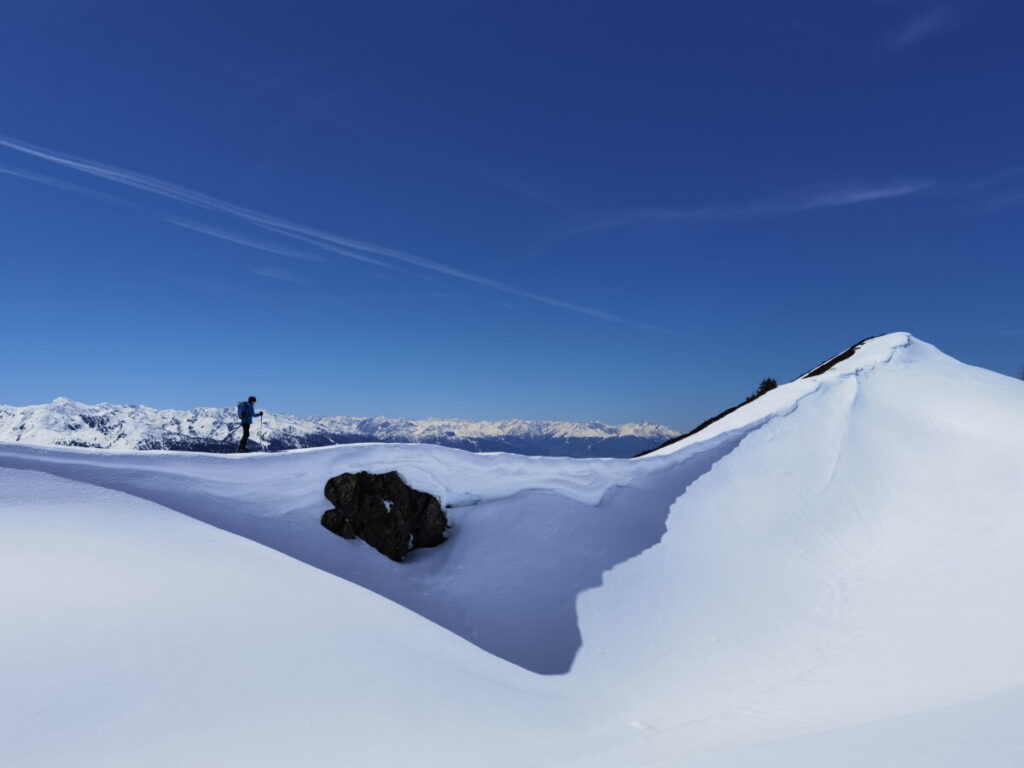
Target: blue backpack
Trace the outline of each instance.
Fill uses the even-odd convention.
[[[237,407],[237,414],[239,419],[243,419],[247,412],[246,405],[247,407],[247,401],[239,401]]]

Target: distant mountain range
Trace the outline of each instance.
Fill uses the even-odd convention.
[[[651,448],[678,434],[678,430],[650,423],[633,423],[614,426],[596,422],[568,422],[513,420],[478,422],[456,419],[407,420],[380,417],[366,418],[343,417],[305,418],[267,412],[262,424],[258,418],[252,428],[250,448],[272,451],[363,442],[432,443],[476,452],[497,451],[531,455],[585,457],[628,457]],[[240,433],[235,408],[197,408],[189,410],[162,410],[136,405],[87,405],[60,397],[47,404],[21,407],[0,406],[0,441],[47,445],[136,450],[171,450],[217,452],[234,452]]]

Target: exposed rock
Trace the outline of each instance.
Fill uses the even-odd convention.
[[[852,357],[859,348],[868,341],[878,336],[870,336],[853,345],[843,352],[825,361],[810,371],[798,378],[807,378],[820,375],[824,373],[840,362]]]
[[[347,539],[361,538],[390,559],[401,562],[411,550],[420,547],[433,547],[445,541],[444,531],[449,527],[447,518],[436,497],[409,487],[396,471],[383,474],[374,474],[366,472],[346,473],[332,478],[326,483],[324,494],[336,507],[325,512],[321,521],[325,528]]]

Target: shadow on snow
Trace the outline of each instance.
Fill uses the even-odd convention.
[[[284,511],[255,492],[239,499],[238,482],[191,482],[187,475],[156,466],[147,469],[97,461],[94,454],[79,461],[62,454],[58,460],[0,447],[0,466],[37,470],[131,494],[264,545],[317,568],[360,585],[402,605],[493,654],[533,672],[550,675],[568,672],[581,643],[575,603],[580,592],[600,585],[603,573],[661,541],[671,506],[689,486],[738,445],[751,428],[724,435],[628,485],[610,488],[596,506],[576,501],[551,490],[530,490],[470,507],[448,510],[454,525],[449,541],[437,548],[415,551],[405,563],[394,563],[361,542],[348,542],[323,529],[318,521],[327,504],[320,492],[327,477],[314,480],[298,475],[287,481],[310,491],[301,505]]]

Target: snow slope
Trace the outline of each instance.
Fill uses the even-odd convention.
[[[1018,766],[1024,764],[1024,556],[1024,386],[1013,379],[966,366],[904,333],[869,341],[830,371],[780,387],[686,440],[638,460],[579,460],[468,453],[425,445],[357,445],[253,456],[121,452],[0,445],[0,665],[0,765],[172,765],[719,766]],[[456,526],[450,541],[400,565],[318,528],[325,477],[349,469],[392,469],[449,503]]]
[[[583,423],[550,421],[508,420],[492,422],[476,422],[459,419],[429,419],[416,421],[407,419],[336,417],[305,419],[269,411],[254,426],[250,440],[254,448],[273,451],[360,442],[391,442],[436,444],[473,451],[504,451],[531,455],[628,457],[656,446],[678,432],[667,427],[646,423],[632,423],[614,426],[596,422]],[[241,435],[235,408],[196,408],[189,410],[160,410],[144,406],[106,404],[88,405],[59,397],[47,404],[18,407],[0,405],[0,442],[21,442],[38,445],[154,450],[196,450],[210,452],[233,452]]]

